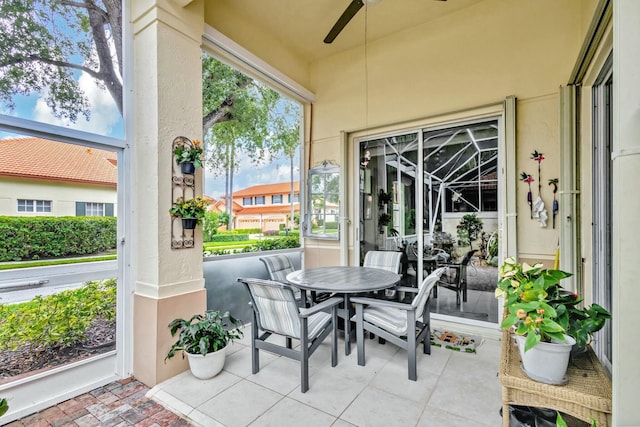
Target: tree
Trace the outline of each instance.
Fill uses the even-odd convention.
[[[77,77],[82,71],[94,78],[97,84],[107,90],[122,115],[122,9],[121,0],[1,0],[0,6],[0,99],[11,109],[15,107],[13,96],[44,92],[46,102],[56,117],[65,117],[75,121],[80,113],[88,119],[90,115],[89,100],[78,84]]]
[[[203,132],[208,145],[207,165],[209,170],[218,176],[225,175],[225,210],[232,213],[233,177],[237,169],[241,153],[247,155],[255,165],[273,158],[277,153],[282,152],[290,158],[291,168],[291,203],[293,203],[293,160],[299,141],[299,126],[296,113],[300,107],[292,101],[283,98],[280,94],[234,69],[203,53]]]
[[[289,158],[290,164],[290,195],[289,199],[290,205],[290,229],[295,225],[294,210],[295,196],[294,187],[294,160],[300,139],[300,129],[299,122],[300,110],[299,105],[290,101],[282,103],[282,108],[274,111],[272,115],[271,122],[274,132],[269,136],[272,143],[272,149],[276,152],[281,152]]]

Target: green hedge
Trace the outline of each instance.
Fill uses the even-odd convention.
[[[261,233],[261,229],[259,228],[246,228],[244,229],[235,229],[231,231],[224,231],[221,233],[229,233],[248,234],[257,234]]]
[[[115,248],[117,240],[117,219],[113,217],[16,217],[0,216],[0,261],[16,261],[49,257],[71,256],[91,254]]]
[[[94,321],[99,317],[109,321],[114,321],[116,313],[116,281],[112,279],[101,281],[86,282],[81,288],[63,291],[57,294],[45,296],[37,296],[29,302],[8,305],[0,304],[0,351],[10,350],[14,351],[27,344],[33,349],[50,346],[65,347],[71,346],[85,339],[88,330]]]
[[[249,240],[249,236],[246,234],[219,234],[211,236],[211,240],[206,243],[213,242],[230,242],[245,241]]]
[[[243,248],[243,252],[253,252],[275,250],[281,249],[296,248],[300,247],[300,244],[298,236],[291,236],[287,237],[270,239],[265,239],[252,245],[252,246]]]

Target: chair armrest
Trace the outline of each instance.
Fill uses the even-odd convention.
[[[326,310],[327,308],[331,308],[342,302],[343,302],[343,298],[337,297],[332,297],[318,304],[316,304],[308,308],[301,308],[299,312],[301,317],[308,317],[318,312]]]
[[[381,306],[386,307],[399,309],[409,311],[416,309],[410,304],[402,303],[398,302],[372,298],[360,297],[350,298],[350,302],[357,304]]]
[[[418,289],[414,287],[400,286],[396,286],[391,289],[398,291],[414,293],[417,294],[419,290]]]

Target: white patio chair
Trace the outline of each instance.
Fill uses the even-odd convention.
[[[239,278],[238,281],[244,284],[250,295],[253,318],[251,330],[252,373],[256,374],[260,370],[259,357],[259,350],[264,350],[299,361],[301,365],[301,392],[305,393],[309,389],[308,368],[308,359],[320,345],[328,335],[332,334],[331,364],[334,368],[337,364],[337,305],[342,302],[342,298],[331,298],[309,308],[301,308],[297,304],[292,287],[275,281],[249,278]],[[267,341],[272,334],[280,335],[286,338],[285,346]],[[298,349],[292,349],[292,339],[300,340],[300,345]],[[324,311],[331,310],[330,314]],[[264,331],[261,335],[258,330]]]
[[[358,365],[365,366],[365,347],[364,330],[368,331],[406,350],[408,354],[408,378],[413,381],[417,380],[416,358],[417,348],[422,342],[424,354],[430,354],[430,315],[428,307],[430,293],[444,271],[444,268],[438,268],[427,277],[417,289],[412,287],[398,287],[397,290],[416,293],[410,304],[372,298],[356,297],[351,300],[355,305],[357,314],[351,319],[356,321],[356,330],[358,361]]]

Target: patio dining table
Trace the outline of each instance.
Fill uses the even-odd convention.
[[[306,291],[335,293],[344,296],[344,307],[339,314],[345,319],[344,325],[345,341],[345,354],[349,356],[351,349],[351,339],[352,335],[350,319],[352,310],[349,301],[350,295],[382,290],[392,287],[400,281],[400,275],[383,269],[355,266],[331,266],[297,270],[288,274],[285,279],[296,287],[300,288],[303,294],[303,300],[306,300]]]

